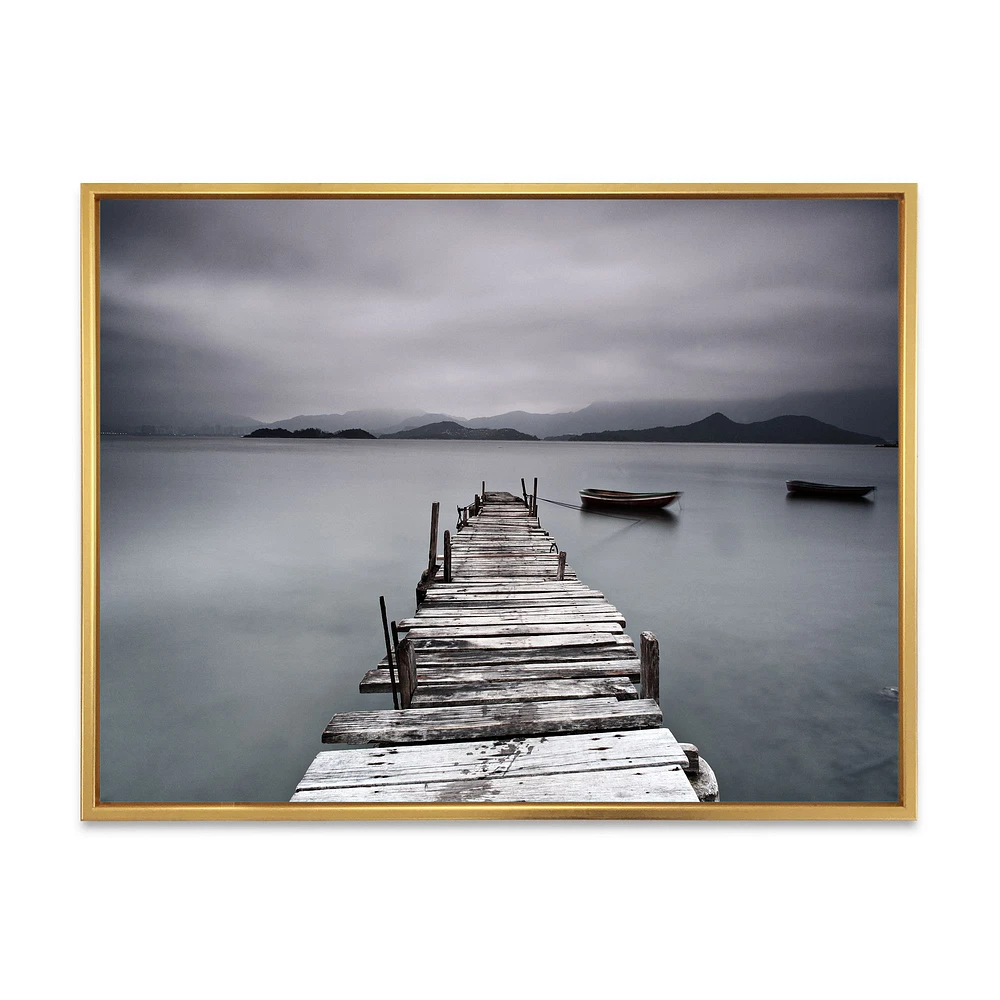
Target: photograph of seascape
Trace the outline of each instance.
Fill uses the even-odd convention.
[[[895,803],[899,795],[899,202],[893,198],[199,199],[143,197],[100,200],[100,800],[107,803],[494,802]]]

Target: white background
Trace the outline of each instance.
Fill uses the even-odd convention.
[[[995,941],[994,752],[990,736],[997,705],[993,504],[997,334],[996,65],[984,4],[949,3],[924,16],[914,4],[299,4],[22,4],[6,9],[2,91],[5,110],[3,282],[4,552],[3,722],[6,980],[18,995],[383,995],[716,996],[972,995]],[[80,825],[78,818],[78,186],[81,181],[916,181],[921,185],[919,346],[920,820],[915,824]]]

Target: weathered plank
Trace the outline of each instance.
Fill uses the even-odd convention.
[[[547,532],[538,528],[534,523],[524,523],[518,524],[510,519],[502,519],[497,521],[489,522],[473,531],[462,531],[461,536],[465,541],[486,540],[508,541],[513,540],[551,540],[552,536]]]
[[[456,594],[467,593],[499,593],[528,592],[550,594],[576,594],[582,591],[599,592],[579,581],[544,581],[497,578],[494,582],[478,583],[437,583],[428,588],[428,593]]]
[[[456,567],[453,575],[453,579],[464,582],[473,583],[493,579],[497,570],[493,568],[460,568]],[[557,581],[557,567],[525,567],[519,571],[522,579],[540,581]],[[572,576],[564,574],[564,579],[576,579]]]
[[[622,771],[618,770],[563,774],[512,779],[508,778],[399,784],[378,788],[371,787],[310,790],[295,793],[291,802],[349,802],[353,801],[420,802],[699,802],[698,798],[680,766]]]
[[[482,617],[497,618],[506,618],[511,621],[517,621],[533,619],[571,621],[579,619],[586,620],[599,620],[603,618],[623,620],[620,610],[604,601],[594,601],[582,606],[571,604],[548,606],[543,604],[522,606],[505,604],[451,605],[422,605],[416,618],[402,620],[409,622],[437,619]]]
[[[536,538],[523,538],[507,535],[494,538],[474,538],[467,536],[464,532],[456,535],[453,541],[456,550],[477,552],[494,550],[507,551],[530,552],[536,550],[542,553],[549,551],[555,543],[549,536],[540,536]]]
[[[587,698],[613,697],[619,700],[638,699],[638,689],[625,677],[606,678],[585,678],[509,681],[492,684],[438,685],[428,682],[418,686],[411,702],[412,707],[421,707],[527,701],[545,701]]]
[[[592,732],[614,729],[654,728],[662,723],[662,713],[655,703],[647,700],[619,701],[613,698],[595,698],[565,701],[519,702],[490,705],[472,705],[441,708],[411,708],[405,711],[358,711],[334,715],[321,736],[324,743],[410,743],[468,739],[499,739],[522,735],[543,735],[573,732]]]
[[[542,548],[519,547],[515,548],[462,548],[452,550],[456,563],[473,564],[497,562],[512,570],[506,574],[498,573],[497,576],[520,577],[520,568],[538,564],[545,565],[552,561],[551,553]]]
[[[509,564],[513,568],[535,562],[549,562],[554,553],[542,546],[505,546],[454,546],[452,551],[456,562],[480,561],[485,562],[495,561]],[[508,574],[512,577],[519,576],[518,572]]]
[[[511,665],[495,665],[483,667],[472,664],[459,664],[450,666],[434,665],[417,671],[417,688],[422,684],[434,686],[501,683],[506,681],[585,678],[623,676],[634,682],[640,679],[639,659],[614,659],[610,660],[583,660]],[[380,693],[390,691],[389,671],[384,666],[367,671],[359,685],[360,693]]]
[[[585,610],[593,610],[596,604],[606,607],[612,607],[598,591],[581,592],[565,595],[550,595],[543,593],[528,593],[514,592],[501,594],[485,593],[468,593],[464,594],[437,592],[436,588],[428,590],[426,597],[421,606],[421,613],[425,608],[436,608],[470,606],[483,606],[543,608],[548,607],[579,607]]]
[[[518,599],[522,597],[537,600],[554,600],[570,598],[600,598],[604,596],[603,591],[589,586],[577,579],[557,580],[553,578],[540,579],[519,575],[515,577],[483,574],[481,580],[457,580],[448,584],[438,581],[427,586],[427,598],[437,600],[451,599],[496,598]]]
[[[422,614],[428,609],[438,610],[466,606],[474,607],[496,605],[514,610],[522,606],[535,613],[550,611],[562,613],[578,603],[586,611],[592,611],[601,607],[615,607],[602,595],[564,592],[556,591],[549,593],[524,590],[500,592],[494,591],[470,592],[464,595],[456,592],[442,596],[447,599],[429,596],[421,603],[417,613]]]
[[[588,588],[563,591],[556,590],[550,591],[525,589],[513,590],[490,590],[448,591],[439,590],[435,587],[427,590],[427,596],[420,606],[421,613],[425,606],[431,608],[445,608],[453,605],[459,607],[466,604],[470,606],[497,604],[507,607],[550,608],[563,608],[578,603],[587,611],[593,611],[596,602],[612,607],[601,591]],[[535,583],[553,583],[557,581],[542,578]],[[468,580],[469,584],[481,582],[478,580]],[[481,577],[483,582],[489,581],[489,577]]]
[[[527,551],[537,549],[544,552],[552,548],[556,544],[550,536],[545,535],[527,536],[521,536],[510,533],[493,537],[475,537],[464,532],[457,533],[453,541],[457,548],[464,551],[488,550],[493,549]]]
[[[524,563],[548,560],[552,554],[551,550],[541,546],[508,546],[464,546],[456,547],[454,554],[457,560],[464,561],[477,560],[488,561],[492,560],[511,563],[515,566]],[[516,579],[520,573],[516,571],[506,574],[498,574],[498,576],[505,576],[510,579]]]
[[[580,596],[580,591],[557,590],[545,591],[537,591],[526,588],[514,590],[501,590],[487,589],[468,592],[480,596],[486,596],[490,595],[500,599],[505,600],[515,595],[526,596],[542,595],[553,599],[568,599]],[[586,597],[586,601],[607,600],[603,597]],[[451,595],[458,596],[460,592],[454,591]],[[430,606],[440,606],[435,603]],[[549,581],[539,581],[544,583]],[[474,585],[469,583],[470,587]]]
[[[494,555],[506,556],[513,559],[522,557],[539,558],[548,556],[552,551],[552,539],[546,538],[530,544],[524,543],[510,544],[509,540],[499,541],[488,543],[476,543],[461,546],[461,556],[466,557],[481,557],[485,558]]]
[[[516,528],[504,526],[490,527],[477,526],[467,529],[463,529],[460,536],[462,539],[477,540],[488,540],[492,539],[499,540],[536,540],[551,539],[552,537],[548,532],[541,529],[527,527],[523,528]]]
[[[452,579],[459,581],[473,582],[479,579],[492,579],[498,574],[507,572],[514,576],[515,571],[502,565],[488,564],[467,564],[461,565],[455,564]],[[528,564],[523,564],[516,569],[516,576],[525,579],[536,579],[554,581],[558,580],[556,565]],[[564,579],[572,578],[564,574]]]
[[[432,616],[404,619],[398,626],[400,631],[441,628],[458,630],[524,626],[525,630],[537,626],[565,626],[570,630],[577,625],[579,631],[602,631],[619,632],[624,624],[623,616],[613,613],[550,615],[543,614],[535,615],[510,614],[455,616]]]
[[[671,731],[665,728],[623,731],[619,730],[598,734],[578,734],[542,737],[519,737],[501,741],[491,740],[383,748],[345,749],[319,752],[297,786],[296,792],[349,787],[381,787],[430,781],[528,777],[546,775],[685,765],[687,758]]]
[[[458,666],[462,665],[491,666],[598,659],[635,659],[635,651],[632,643],[620,645],[552,647],[532,649],[458,649],[443,651],[417,650],[418,669],[433,666]],[[378,667],[388,666],[384,660],[379,662]]]
[[[602,633],[619,634],[623,632],[622,626],[615,622],[604,622],[555,622],[544,624],[510,623],[506,624],[457,626],[452,624],[440,627],[425,627],[425,623],[419,627],[409,630],[409,638],[416,639],[519,636],[526,637],[562,634]]]
[[[619,637],[609,632],[592,633],[568,633],[531,636],[527,635],[503,635],[487,637],[468,637],[464,636],[423,638],[419,640],[410,633],[410,640],[417,653],[419,663],[427,653],[466,650],[546,649],[550,647],[565,648],[576,646],[595,647],[615,645]]]

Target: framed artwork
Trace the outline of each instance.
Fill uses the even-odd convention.
[[[82,185],[82,818],[89,820],[296,820],[425,818],[914,819],[916,814],[915,485],[916,185],[448,185],[86,184]]]

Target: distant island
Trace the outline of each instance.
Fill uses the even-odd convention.
[[[598,442],[603,441],[634,442],[787,444],[840,444],[885,445],[884,439],[846,430],[807,416],[787,415],[750,423],[738,423],[717,412],[692,424],[669,427],[660,426],[643,429],[591,432],[575,435],[563,435],[545,438],[554,441]]]
[[[466,440],[537,441],[537,436],[520,432],[512,428],[491,429],[487,428],[470,428],[452,421],[440,421],[393,433],[380,435],[382,439]]]
[[[334,436],[338,438],[361,439],[375,440],[377,436],[367,431],[360,428],[349,428],[335,432]]]
[[[300,429],[292,431],[279,427],[275,428],[263,427],[242,436],[246,438],[293,438],[316,439],[321,438],[366,439],[374,440],[376,436],[360,428],[352,428],[334,432],[326,432],[314,427]]]

